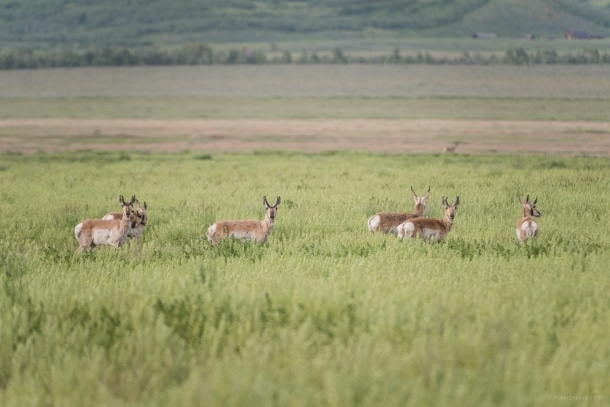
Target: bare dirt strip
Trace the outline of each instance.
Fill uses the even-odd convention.
[[[266,150],[306,152],[318,152],[342,150],[356,150],[383,153],[441,153],[448,146],[458,143],[457,154],[505,153],[595,156],[610,156],[610,122],[441,120],[202,120],[27,119],[0,120],[0,152],[13,152],[24,153],[77,151],[88,150],[158,152],[194,151],[212,153],[248,152]]]

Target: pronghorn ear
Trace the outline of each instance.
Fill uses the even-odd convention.
[[[142,207],[140,205],[140,204],[139,200],[136,199],[135,203],[138,208]]]
[[[134,195],[133,194],[131,200],[130,205],[133,205],[134,204],[136,200],[136,196]]]
[[[124,198],[121,194],[119,197],[119,202],[122,204],[124,204]]]
[[[442,197],[442,202],[443,206],[447,207],[448,206],[449,206],[447,202],[447,198],[446,197]]]
[[[530,203],[529,193],[526,197],[526,203],[530,204],[528,203]]]
[[[147,208],[147,204],[145,200],[144,202],[144,208],[146,211]]]
[[[537,197],[536,197],[533,203],[534,206],[537,202]]]

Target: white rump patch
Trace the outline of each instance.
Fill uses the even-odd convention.
[[[379,215],[375,215],[368,219],[368,227],[370,232],[374,232],[377,230],[378,230],[380,222],[380,217]]]
[[[415,226],[412,222],[406,221],[408,222],[404,222],[397,227],[397,235],[399,239],[403,239],[405,236],[411,238],[415,237]]]
[[[75,227],[75,236],[78,240],[78,238],[81,232],[82,228],[82,222]]]
[[[536,236],[537,230],[538,230],[538,226],[536,222],[535,221],[531,221],[529,222],[524,222],[521,226],[521,232],[518,227],[516,230],[517,237],[519,241],[521,241],[526,240],[535,236]]]

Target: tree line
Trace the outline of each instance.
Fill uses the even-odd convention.
[[[521,48],[509,49],[502,55],[484,55],[465,52],[456,57],[438,56],[420,51],[413,55],[403,55],[398,47],[387,55],[365,56],[348,54],[338,47],[326,53],[304,52],[297,54],[286,51],[282,52],[272,51],[268,53],[260,50],[241,49],[215,50],[204,44],[189,44],[181,47],[170,49],[148,49],[111,46],[81,50],[66,49],[62,50],[38,50],[26,48],[0,51],[0,70],[21,69],[117,66],[158,66],[203,65],[266,64],[340,64],[351,63],[396,64],[448,64],[481,65],[507,64],[515,65],[556,64],[603,64],[610,63],[610,53],[592,49],[586,49],[577,53],[559,53],[554,50],[541,50],[529,52]]]

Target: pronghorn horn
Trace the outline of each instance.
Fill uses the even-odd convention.
[[[456,196],[456,200],[454,206],[458,206],[460,202],[460,200],[459,196]]]
[[[136,196],[134,195],[133,194],[131,200],[130,205],[133,205],[134,204],[136,200]]]
[[[536,197],[533,203],[534,206],[537,202],[537,197]]]
[[[147,208],[147,204],[145,200],[144,202],[144,208],[146,211]]]
[[[411,190],[414,195],[417,196],[417,195],[412,186],[411,185]]]
[[[449,206],[447,202],[447,198],[446,197],[442,197],[442,204],[445,206]]]
[[[530,203],[529,193],[526,197],[526,203]]]
[[[120,195],[119,197],[119,201],[121,204],[125,204],[123,195]]]
[[[267,200],[266,196],[263,197],[263,202],[265,206],[270,207],[270,206]]]
[[[277,196],[276,202],[274,206],[275,207],[276,207],[280,204],[281,200],[280,196]]]

